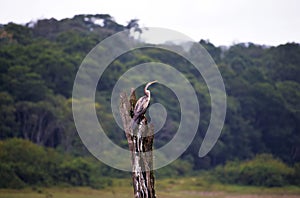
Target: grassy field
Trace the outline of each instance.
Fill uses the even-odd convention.
[[[178,179],[170,179],[158,180],[156,184],[156,191],[157,197],[170,198],[179,198],[181,197],[188,198],[241,198],[300,198],[300,187],[293,186],[281,188],[266,188],[260,187],[238,186],[232,185],[210,184],[196,178],[180,178]],[[119,179],[113,181],[113,186],[98,190],[85,187],[60,187],[42,188],[36,187],[17,190],[0,189],[0,198],[97,198],[101,197],[110,198],[133,198],[133,191],[129,179]]]

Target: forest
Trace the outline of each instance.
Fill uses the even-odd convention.
[[[209,123],[211,106],[209,94],[205,83],[192,65],[166,51],[155,49],[138,50],[123,55],[112,62],[98,86],[96,96],[97,112],[101,117],[100,121],[104,127],[108,137],[115,143],[126,149],[127,145],[124,133],[115,122],[110,111],[110,95],[114,85],[120,76],[134,65],[153,61],[171,65],[183,73],[193,86],[200,102],[201,116],[197,133],[192,143],[179,159],[155,173],[157,178],[187,176],[206,172],[223,183],[235,183],[244,185],[269,186],[300,185],[300,45],[296,43],[288,43],[277,46],[265,46],[252,43],[237,43],[230,46],[216,46],[207,40],[198,41],[209,53],[217,64],[224,81],[227,97],[227,108],[225,124],[220,137],[213,149],[203,158],[198,157],[199,149]],[[102,40],[122,30],[129,30],[137,25],[137,21],[133,20],[126,25],[119,24],[108,14],[99,14],[97,15],[80,15],[60,20],[52,19],[44,19],[22,25],[13,23],[0,24],[0,188],[20,188],[30,185],[58,185],[91,186],[97,188],[103,188],[112,184],[112,178],[130,177],[129,173],[116,170],[101,163],[91,155],[82,143],[75,128],[72,112],[72,88],[77,71],[86,55]],[[153,91],[153,101],[163,104],[168,111],[168,118],[162,130],[155,135],[154,146],[159,147],[171,140],[179,124],[174,121],[178,116],[178,102],[171,91],[163,86],[157,86]],[[142,90],[137,90],[140,96]]]

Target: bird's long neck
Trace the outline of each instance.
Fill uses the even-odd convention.
[[[150,99],[150,90],[149,92],[148,87],[152,84],[156,82],[157,81],[153,81],[151,82],[150,82],[145,86],[144,91],[145,95],[149,97]]]
[[[145,88],[144,92],[147,97],[150,97],[150,91],[146,89]]]

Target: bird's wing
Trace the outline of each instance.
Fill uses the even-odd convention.
[[[149,104],[149,100],[147,96],[145,96],[141,97],[137,102],[134,110],[134,115],[137,116],[138,116],[146,112],[146,110]]]

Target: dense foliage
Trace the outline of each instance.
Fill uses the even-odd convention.
[[[42,146],[54,148],[57,152],[84,157],[89,155],[78,137],[73,121],[71,106],[71,95],[74,78],[81,62],[89,51],[99,42],[110,35],[122,30],[138,27],[137,20],[132,20],[126,27],[117,23],[108,15],[78,15],[71,19],[64,19],[60,21],[53,19],[47,19],[22,25],[11,23],[0,26],[0,138],[7,141],[1,142],[1,163],[0,168],[1,178],[13,178],[14,185],[21,186],[25,183],[51,183],[54,179],[51,171],[55,172],[58,165],[60,175],[66,175],[58,181],[79,185],[89,184],[92,180],[85,175],[91,170],[89,162],[78,158],[67,161],[61,159],[61,154],[57,153],[50,149],[39,147],[31,152],[33,146],[29,143],[14,139],[10,142],[11,138],[22,138]],[[182,156],[180,160],[168,168],[176,170],[177,175],[188,173],[186,168],[195,170],[206,169],[222,164],[229,160],[248,160],[261,153],[268,153],[290,165],[297,163],[300,159],[300,79],[300,45],[295,43],[289,43],[275,47],[262,46],[249,43],[236,44],[230,47],[217,47],[207,41],[199,41],[207,50],[215,60],[223,77],[228,97],[227,115],[222,135],[213,150],[204,158],[199,158],[198,153],[202,139],[207,129],[210,117],[210,98],[206,86],[199,73],[195,72],[195,68],[174,54],[161,50],[155,49],[139,50],[125,54],[115,60],[105,72],[104,79],[101,79],[96,96],[97,100],[97,113],[102,115],[100,120],[112,141],[126,148],[126,143],[124,135],[114,121],[110,111],[110,93],[119,76],[132,66],[143,62],[157,61],[171,65],[186,75],[195,89],[200,102],[201,114],[200,126],[192,144]],[[161,132],[155,136],[155,146],[158,147],[171,140],[178,125],[172,118],[178,118],[178,102],[170,90],[162,86],[157,86],[153,91],[153,101],[164,104],[170,116]],[[41,163],[40,170],[33,170],[25,164],[35,162]],[[250,167],[244,174],[248,174],[252,167],[248,163],[237,166],[246,168]],[[167,175],[175,172],[165,169],[161,173]],[[14,154],[12,150],[5,147],[20,149]],[[278,167],[284,171],[290,170],[283,166]],[[284,183],[285,179],[278,176],[279,181]],[[26,182],[27,176],[33,177],[30,181]],[[20,151],[27,152],[24,156],[20,155]],[[49,171],[47,176],[43,174],[45,170]],[[75,174],[70,173],[74,171],[82,171]],[[44,159],[47,154],[52,157]],[[258,186],[262,183],[252,183]],[[285,172],[281,174],[290,174],[290,172]],[[244,181],[246,185],[251,181]],[[10,153],[6,155],[4,151]]]
[[[297,182],[297,177],[295,173],[297,170],[297,168],[294,169],[289,167],[281,161],[277,159],[275,159],[270,155],[262,154],[257,156],[253,159],[248,161],[242,162],[237,162],[239,161],[233,162],[227,162],[225,166],[220,166],[215,169],[214,173],[217,177],[219,181],[227,183],[235,183],[244,185],[267,186],[267,187],[282,186],[289,184],[293,184],[300,185]]]
[[[43,186],[58,185],[90,186],[96,188],[102,188],[111,184],[111,180],[108,177],[112,175],[118,177],[127,175],[126,173],[110,169],[95,159],[86,157],[73,157],[69,155],[63,155],[53,149],[39,146],[27,140],[13,138],[5,141],[0,141],[0,188],[19,188],[31,185],[39,185]]]

